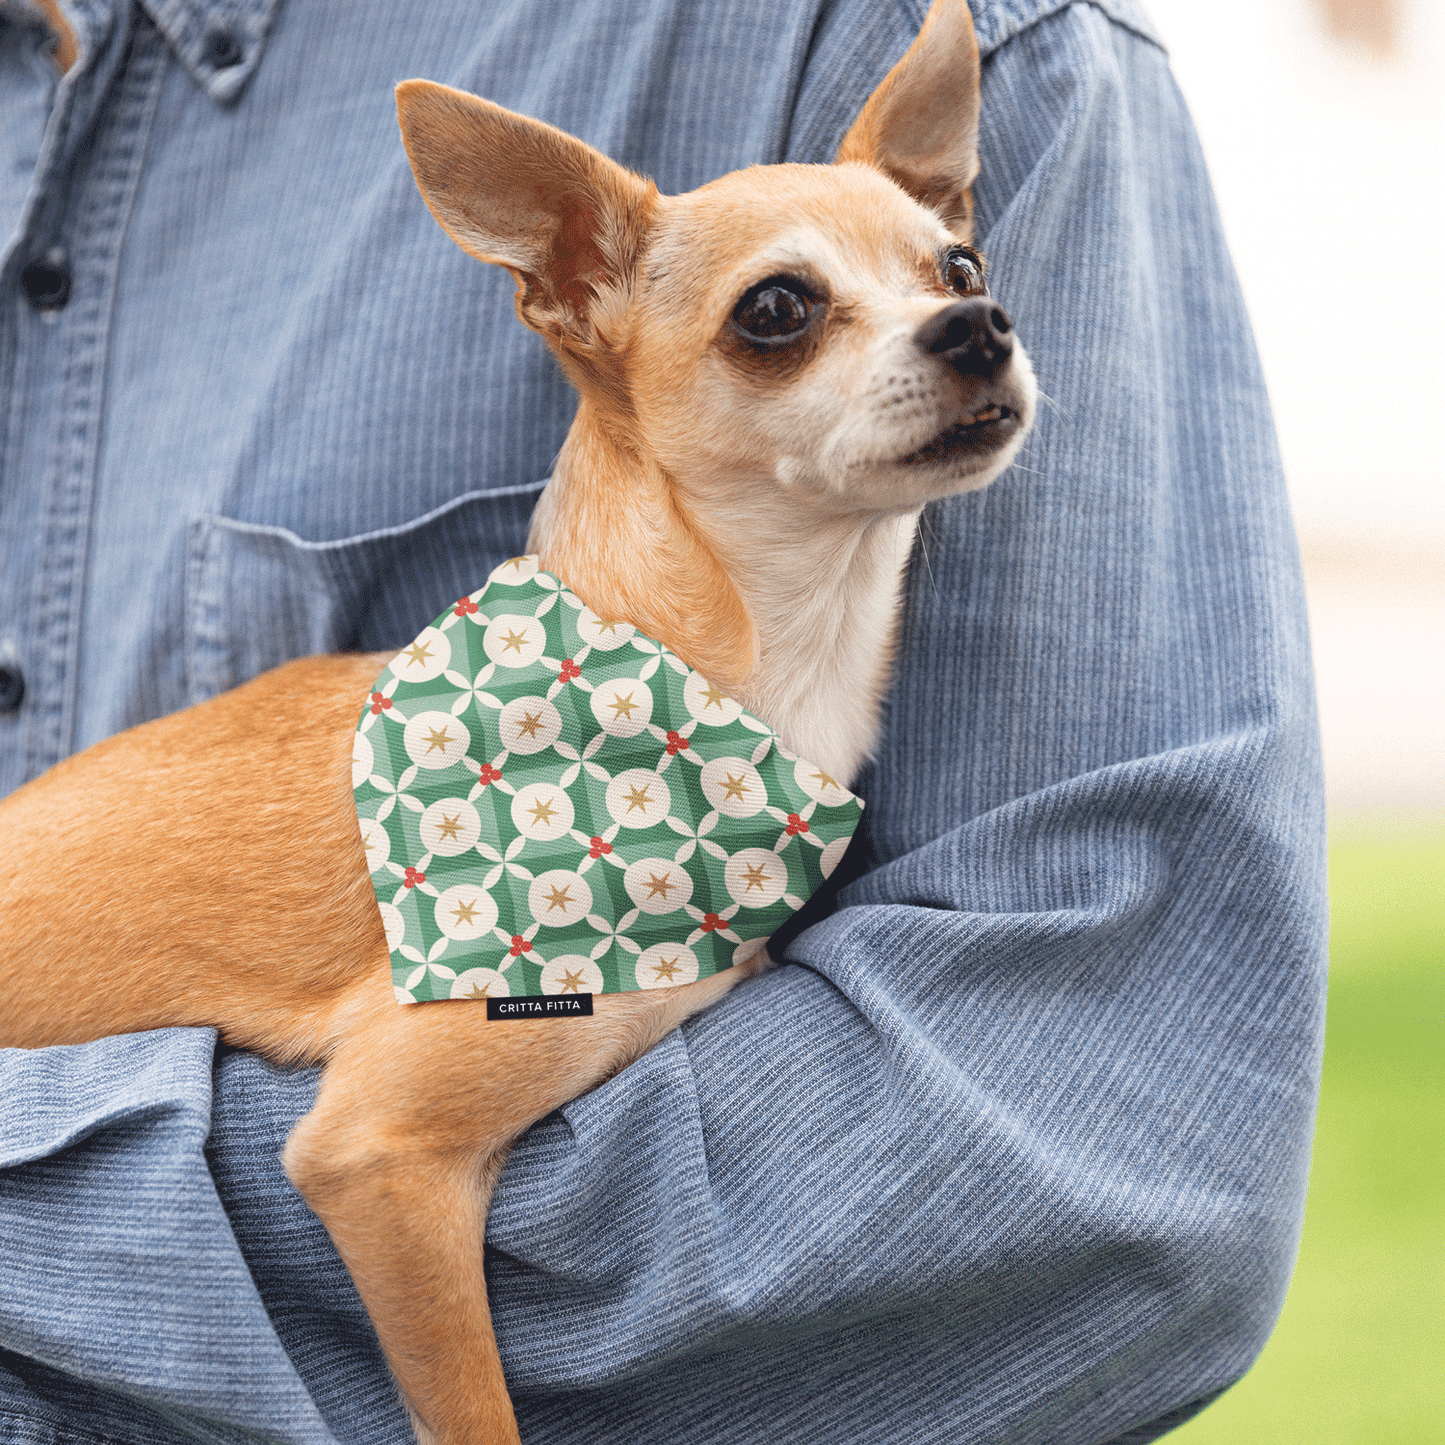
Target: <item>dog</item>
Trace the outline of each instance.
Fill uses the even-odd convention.
[[[560,130],[420,79],[397,88],[401,131],[422,196],[443,228],[469,253],[513,274],[519,318],[546,339],[580,394],[578,413],[534,517],[528,547],[600,616],[633,622],[768,722],[792,749],[848,781],[874,745],[905,573],[922,507],[932,500],[986,485],[1012,462],[1032,423],[1037,388],[1006,311],[989,295],[970,231],[980,95],[977,47],[965,0],[935,0],[919,36],[865,105],[830,166],[754,166],[674,198]],[[509,1146],[534,1121],[607,1079],[767,961],[764,955],[682,987],[597,996],[594,1016],[565,1023],[527,1020],[488,1030],[485,1011],[467,1003],[397,1008],[350,788],[350,752],[355,716],[387,654],[300,659],[194,708],[118,735],[57,766],[1,803],[0,921],[7,943],[0,1044],[36,1047],[177,1024],[215,1026],[227,1042],[279,1061],[325,1064],[317,1103],[291,1134],[282,1157],[288,1175],[326,1226],[360,1291],[421,1441],[515,1445],[519,1438],[492,1331],[481,1261],[486,1209]],[[264,867],[301,829],[309,843],[297,868]],[[44,876],[51,906],[40,916],[27,885]],[[258,801],[250,779],[272,780]]]

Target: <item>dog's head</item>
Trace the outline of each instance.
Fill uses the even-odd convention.
[[[908,511],[933,498],[985,485],[1012,461],[1032,421],[1037,389],[1007,312],[987,294],[983,259],[971,245],[971,184],[977,172],[978,55],[965,0],[935,0],[918,38],[874,93],[841,145],[834,166],[758,165],[674,198],[567,134],[456,90],[418,80],[397,89],[402,131],[421,192],[442,226],[469,253],[507,268],[517,281],[519,317],[548,340],[582,394],[626,446],[655,461],[694,500],[725,497],[734,505],[761,486],[806,498],[809,506],[839,513]]]

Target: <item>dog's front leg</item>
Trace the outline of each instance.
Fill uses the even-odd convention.
[[[506,1150],[482,1157],[447,1159],[398,1154],[357,1169],[349,1179],[341,1171],[294,1163],[305,1151],[287,1148],[287,1163],[311,1207],[322,1218],[365,1303],[421,1445],[520,1445],[492,1328],[483,1270],[482,1243],[488,1205]]]
[[[488,1205],[510,1141],[521,1130],[508,1109],[498,1109],[476,1006],[450,1005],[402,1009],[387,1001],[393,1020],[380,1012],[342,1043],[327,1066],[316,1105],[294,1128],[283,1154],[286,1172],[326,1227],[357,1287],[423,1445],[518,1445],[519,1438],[493,1334],[483,1271],[483,1239]],[[470,1067],[461,1067],[445,1036],[470,1023]]]
[[[763,951],[720,974],[678,988],[596,996],[592,1018],[487,1023],[485,1011],[470,1001],[397,1006],[380,971],[338,1009],[340,1041],[328,1061],[317,1103],[289,1138],[283,1157],[287,1173],[325,1225],[353,1277],[422,1440],[440,1445],[516,1445],[519,1439],[493,1333],[483,1272],[482,1243],[488,1205],[508,1147],[533,1122],[615,1074],[681,1023],[767,963]]]

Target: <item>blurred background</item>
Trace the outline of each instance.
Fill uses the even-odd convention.
[[[1445,0],[1147,0],[1199,129],[1254,325],[1275,411],[1306,573],[1330,808],[1331,973],[1325,1068],[1309,1201],[1296,1275],[1278,1329],[1247,1379],[1169,1439],[1184,1445],[1430,1445],[1445,1441],[1445,726],[1445,465],[1439,433],[1445,414]]]

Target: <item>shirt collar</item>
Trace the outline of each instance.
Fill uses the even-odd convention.
[[[193,79],[218,103],[228,103],[237,98],[258,66],[279,0],[138,0]]]

